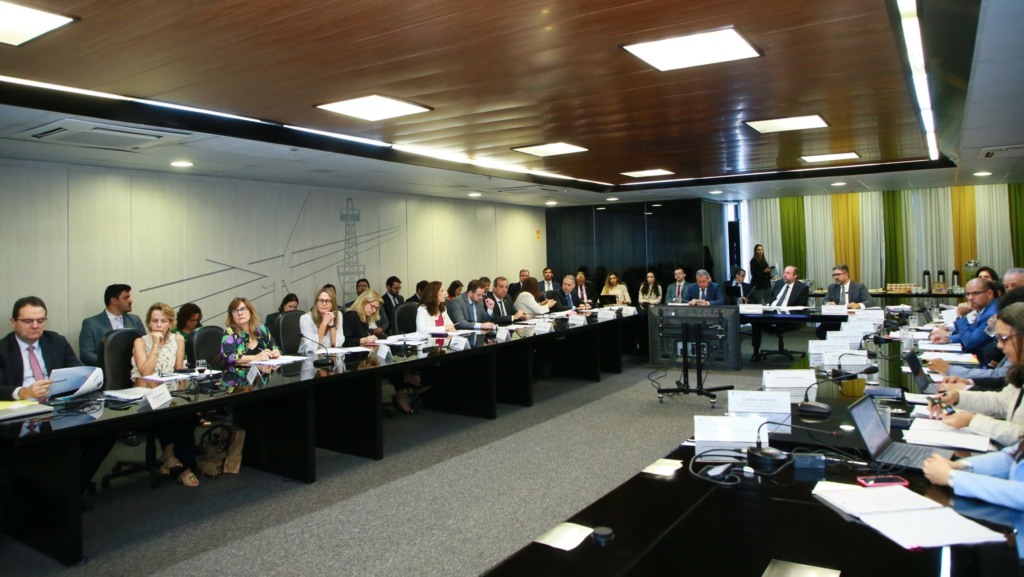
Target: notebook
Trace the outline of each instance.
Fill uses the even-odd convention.
[[[0,421],[25,418],[36,415],[51,413],[53,408],[34,401],[0,401]]]
[[[858,431],[867,447],[873,461],[883,464],[917,470],[921,470],[923,466],[923,461],[933,454],[938,454],[949,459],[954,455],[952,450],[920,445],[913,445],[893,441],[887,432],[880,416],[870,397],[865,396],[851,405],[849,409]]]

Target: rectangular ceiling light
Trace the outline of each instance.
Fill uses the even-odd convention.
[[[364,97],[331,103],[317,106],[319,108],[333,112],[371,121],[376,121],[430,111],[429,108],[379,95],[372,95]]]
[[[513,148],[513,150],[536,156],[543,157],[582,152],[587,151],[588,149],[562,142],[517,148]]]
[[[752,45],[750,45],[733,27],[723,29],[656,41],[624,46],[625,49],[660,71],[666,71],[761,56]]]
[[[673,172],[662,169],[653,169],[649,170],[645,170],[630,172],[619,173],[633,178],[642,178],[656,176],[665,176],[674,174]]]
[[[827,154],[802,156],[800,158],[805,162],[811,163],[820,162],[826,162],[842,160],[859,159],[859,155],[855,152],[848,152],[844,153]]]
[[[762,134],[787,131],[829,127],[828,125],[820,115],[810,115],[808,116],[793,117],[744,122],[749,126]]]
[[[42,11],[0,1],[0,42],[12,45],[18,46],[50,31],[70,23],[73,19]]]

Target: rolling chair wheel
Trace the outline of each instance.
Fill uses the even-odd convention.
[[[663,404],[665,402],[664,399],[664,395],[659,393],[658,398],[659,403]]]

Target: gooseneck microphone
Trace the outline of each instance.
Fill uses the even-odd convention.
[[[775,471],[790,460],[790,454],[770,446],[762,447],[760,432],[765,425],[771,424],[827,434],[833,437],[838,437],[841,433],[837,431],[831,431],[787,423],[766,421],[758,427],[756,434],[756,446],[746,450],[748,465],[755,470],[762,473]]]
[[[808,386],[805,390],[803,401],[798,406],[798,416],[819,419],[828,418],[831,414],[831,407],[827,404],[816,401],[809,401],[809,390],[816,385],[827,383],[836,383],[855,379],[862,375],[873,374],[877,373],[879,369],[875,366],[869,366],[864,369],[856,373],[851,373],[845,372],[840,369],[833,369],[825,379],[819,380]]]
[[[321,343],[301,333],[300,332],[300,337],[316,344],[319,348],[323,348],[325,352],[325,356],[322,358],[318,358],[313,361],[313,366],[316,368],[330,368],[335,364],[329,357],[329,349]]]

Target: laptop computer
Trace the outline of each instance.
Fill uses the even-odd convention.
[[[617,295],[599,295],[598,300],[599,298],[599,304],[603,306],[613,306],[617,304]]]
[[[862,438],[874,462],[916,470],[922,470],[924,461],[934,453],[951,459],[953,455],[953,450],[921,445],[916,445],[893,441],[885,429],[884,424],[873,403],[871,397],[864,396],[849,407],[849,411]]]
[[[904,355],[904,360],[911,371],[916,387],[916,391],[911,391],[921,394],[932,394],[936,393],[936,384],[925,371],[915,352],[909,352]]]

